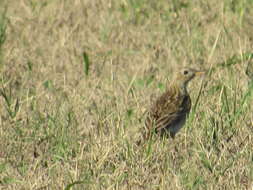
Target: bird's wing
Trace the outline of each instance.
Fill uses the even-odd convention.
[[[150,129],[155,127],[155,130],[158,131],[164,128],[167,128],[171,126],[176,122],[182,117],[188,113],[189,113],[191,106],[191,100],[188,94],[184,95],[180,95],[179,93],[173,93],[169,92],[165,93],[159,98],[158,99],[152,107],[148,115],[147,121],[146,123]]]

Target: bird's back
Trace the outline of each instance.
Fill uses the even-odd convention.
[[[191,106],[191,100],[189,94],[186,92],[188,91],[182,92],[179,88],[171,86],[165,93],[160,96],[152,106],[148,113],[145,125],[146,125],[146,138],[149,137],[152,132],[153,131],[157,133],[171,132],[172,137],[179,129],[180,129],[185,122],[186,117],[189,112],[190,112]]]

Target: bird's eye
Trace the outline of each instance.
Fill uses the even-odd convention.
[[[189,74],[188,73],[188,71],[186,70],[182,73],[185,75]]]

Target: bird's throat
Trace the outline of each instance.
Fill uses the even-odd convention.
[[[170,91],[174,91],[176,93],[174,94],[179,94],[184,95],[188,94],[187,89],[187,84],[185,83],[183,83],[176,81],[169,86]]]

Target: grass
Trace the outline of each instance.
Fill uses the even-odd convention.
[[[18,3],[13,1],[0,1],[0,166],[0,189],[181,189],[251,189],[253,184],[253,148],[252,82],[250,70],[245,74],[246,69],[252,62],[252,39],[252,0],[200,1],[161,1],[153,2],[146,0],[135,1],[131,0],[119,1],[77,1],[45,0],[41,1],[25,0]],[[209,70],[208,76],[202,80],[195,79],[190,86],[190,91],[193,102],[193,108],[186,125],[174,139],[155,139],[142,148],[135,145],[144,126],[145,111],[155,97],[164,92],[173,72],[184,65],[188,65]]]

